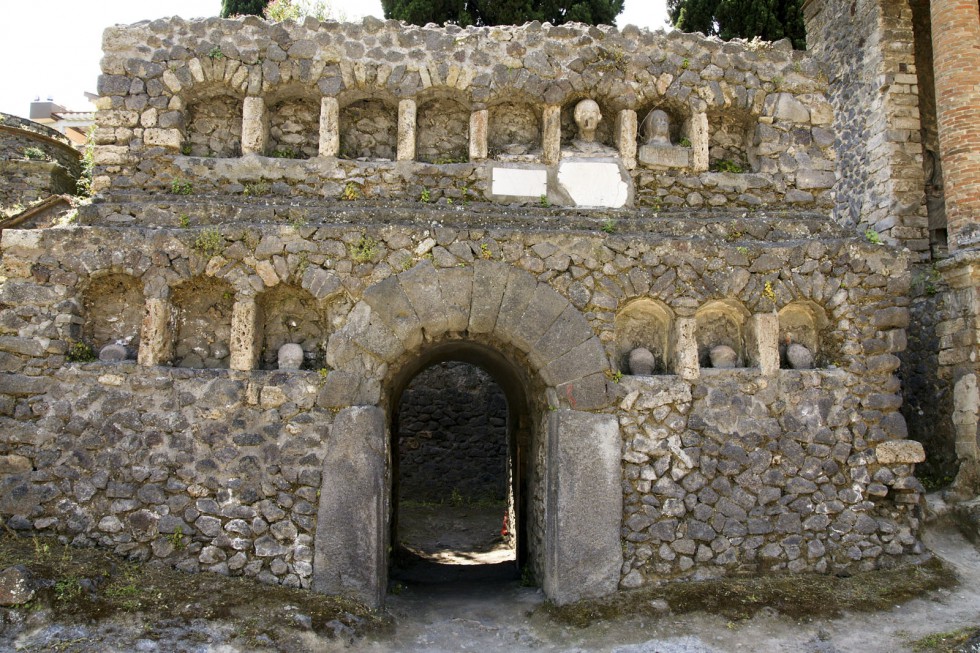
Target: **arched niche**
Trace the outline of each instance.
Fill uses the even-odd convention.
[[[677,146],[691,147],[690,139],[691,113],[689,108],[680,104],[667,101],[661,101],[646,105],[637,111],[637,118],[638,122],[637,129],[638,144],[641,146],[647,144],[649,137],[648,131],[649,127],[648,119],[653,111],[660,110],[667,114],[669,121],[669,133],[670,145]]]
[[[173,309],[174,363],[175,367],[200,368],[228,368],[230,361],[230,341],[232,314],[235,294],[231,286],[225,281],[208,277],[199,277],[186,282],[172,291],[171,300]]]
[[[470,111],[462,102],[450,97],[437,97],[419,105],[417,116],[416,149],[418,161],[438,163],[464,162],[468,160],[469,150],[469,131]]]
[[[350,159],[391,160],[396,159],[398,134],[398,111],[396,105],[392,105],[380,99],[363,98],[350,102],[341,108],[339,121],[340,141],[340,157]]]
[[[614,136],[616,119],[616,112],[609,108],[605,102],[599,98],[591,97],[600,107],[601,119],[596,130],[595,141],[614,150],[617,149]],[[587,97],[578,97],[562,106],[561,115],[561,140],[563,148],[567,148],[578,136],[578,128],[574,119],[574,111],[577,104]]]
[[[319,142],[320,103],[317,99],[301,97],[290,97],[271,104],[269,110],[269,131],[268,152],[272,157],[295,159],[308,159],[318,156]]]
[[[826,351],[821,337],[829,322],[825,310],[814,302],[805,300],[791,302],[778,312],[779,324],[779,342],[780,366],[784,368],[791,367],[787,359],[786,351],[790,344],[801,344],[810,351],[817,366],[823,366],[819,363],[825,358]]]
[[[708,154],[710,170],[724,172],[747,172],[758,171],[759,167],[755,138],[758,119],[742,109],[729,108],[723,110],[709,111],[707,115],[709,136]]]
[[[281,284],[257,296],[257,318],[261,333],[259,362],[262,369],[278,369],[278,348],[287,343],[298,344],[304,349],[304,369],[318,369],[323,367],[324,346],[329,335],[326,327],[327,321],[323,307],[307,290],[287,284]]]
[[[724,345],[730,347],[735,351],[737,360],[736,367],[744,367],[746,359],[745,352],[745,323],[750,313],[739,303],[733,300],[718,300],[707,303],[696,312],[696,335],[699,362],[702,368],[711,368],[710,352],[713,347]]]
[[[615,318],[615,331],[618,368],[625,373],[630,373],[629,358],[630,352],[639,347],[648,349],[654,356],[656,363],[654,373],[667,373],[671,372],[673,315],[670,309],[660,301],[645,298],[632,301],[619,311]]]
[[[530,155],[541,149],[542,138],[541,133],[541,109],[528,102],[505,102],[489,107],[489,121],[488,144],[491,158],[503,159]]]
[[[113,273],[93,278],[84,291],[82,297],[83,314],[82,341],[91,346],[95,353],[105,346],[111,344],[118,344],[126,347],[128,358],[135,359],[139,346],[140,331],[144,310],[144,294],[142,281],[126,273]]]
[[[185,127],[185,137],[182,153],[192,156],[226,158],[241,156],[242,123],[243,119],[243,99],[220,91],[199,96],[187,103]]]

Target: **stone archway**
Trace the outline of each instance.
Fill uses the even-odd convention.
[[[619,534],[622,510],[620,439],[616,416],[594,412],[610,404],[606,373],[611,369],[603,347],[582,314],[554,289],[520,269],[492,261],[476,261],[472,267],[437,269],[427,260],[367,289],[349,316],[346,325],[330,337],[326,358],[332,368],[321,392],[321,404],[339,411],[331,431],[323,477],[315,547],[314,589],[325,593],[350,595],[373,605],[382,605],[387,581],[388,528],[390,516],[390,388],[396,387],[399,372],[419,365],[448,341],[458,348],[483,351],[483,364],[498,358],[536,380],[522,400],[529,408],[533,437],[528,512],[539,515],[538,535],[528,538],[528,556],[547,595],[558,604],[609,593],[618,587],[622,555]]]

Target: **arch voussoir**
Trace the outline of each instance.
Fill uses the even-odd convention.
[[[396,276],[417,317],[425,338],[431,340],[447,332],[449,322],[446,309],[446,303],[443,297],[438,274],[431,262],[427,260]]]
[[[379,317],[383,321],[387,324],[406,349],[414,349],[422,343],[422,336],[421,323],[409,298],[397,277],[392,276],[366,289],[363,295],[363,299]]]

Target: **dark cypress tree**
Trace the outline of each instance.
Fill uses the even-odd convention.
[[[685,31],[697,31],[727,39],[759,37],[771,41],[789,37],[796,49],[805,49],[805,29],[802,11],[803,0],[668,0],[668,10],[670,18],[676,28]]]
[[[245,15],[249,14],[263,16],[263,11],[266,6],[272,0],[222,0],[222,7],[220,16],[225,18],[236,15]]]
[[[520,24],[535,20],[557,24],[575,21],[591,24],[615,24],[615,19],[623,10],[624,0],[381,0],[385,17],[420,25],[427,23],[469,25],[495,25]]]

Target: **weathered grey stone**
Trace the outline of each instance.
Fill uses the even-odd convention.
[[[811,369],[815,366],[813,356],[809,349],[803,345],[796,343],[792,343],[787,347],[786,354],[787,360],[793,369]]]
[[[732,347],[725,345],[717,345],[711,348],[709,355],[712,367],[718,369],[728,369],[738,367],[738,355]]]
[[[629,356],[629,370],[631,374],[636,375],[644,375],[642,376],[652,375],[656,367],[656,359],[652,352],[648,349],[640,347],[632,350]]]
[[[361,406],[344,409],[338,413],[331,430],[330,442],[323,464],[323,485],[334,491],[321,493],[317,522],[313,579],[313,590],[325,593],[351,596],[373,607],[380,607],[383,603],[387,565],[385,509],[388,491],[384,480],[387,457],[387,440],[384,413],[378,408]]]
[[[278,368],[284,370],[297,370],[301,368],[304,358],[304,353],[301,345],[292,343],[288,343],[281,346],[278,351]]]
[[[99,360],[103,362],[119,362],[127,360],[127,352],[124,346],[117,344],[109,344],[101,348],[99,355]]]
[[[549,416],[548,450],[553,464],[563,471],[548,479],[546,514],[551,516],[546,523],[544,589],[548,597],[560,606],[583,598],[599,597],[615,591],[619,583],[622,554],[619,535],[622,507],[619,425],[615,416],[561,410]]]
[[[0,606],[6,607],[22,605],[32,600],[35,594],[32,575],[25,565],[16,565],[7,568],[0,572]]]

